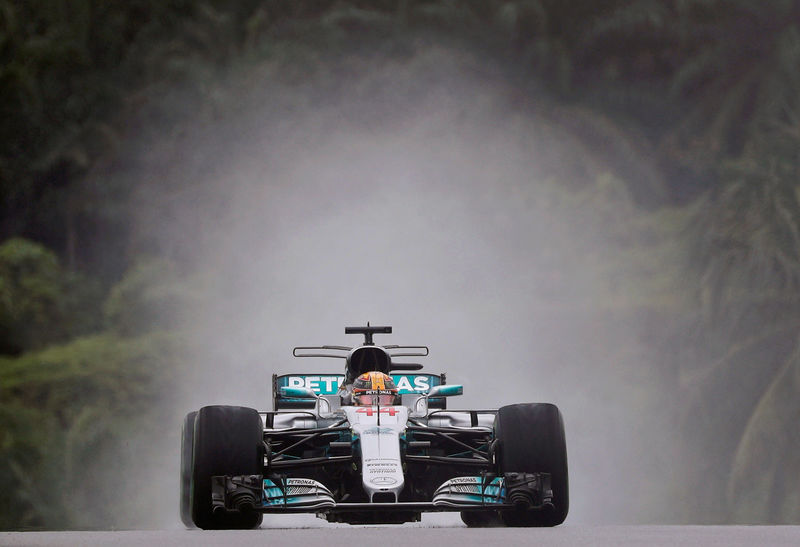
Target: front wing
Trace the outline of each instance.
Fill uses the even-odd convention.
[[[381,512],[389,510],[397,510],[417,513],[431,511],[498,510],[521,508],[530,509],[544,508],[553,504],[549,473],[507,473],[503,476],[467,476],[450,479],[437,488],[431,501],[379,503],[357,503],[337,502],[329,489],[317,481],[305,478],[265,478],[260,475],[230,476],[214,476],[212,480],[212,507],[215,512],[307,513],[329,514],[351,512]]]

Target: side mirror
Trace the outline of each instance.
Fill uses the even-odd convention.
[[[282,396],[287,398],[304,399],[317,399],[318,396],[312,389],[304,387],[291,387],[285,386],[280,388],[281,394]]]
[[[463,385],[452,384],[450,385],[438,385],[431,388],[426,395],[428,398],[439,397],[445,397],[461,395],[463,394]]]

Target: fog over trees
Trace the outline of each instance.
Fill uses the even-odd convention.
[[[458,406],[488,408],[516,402],[555,402],[565,412],[572,504],[567,523],[800,523],[800,112],[800,1],[694,0],[260,0],[0,1],[0,489],[0,529],[177,526],[178,450],[182,415],[205,404],[242,404],[268,410],[272,372],[338,372],[337,363],[291,360],[293,345],[349,343],[344,325],[393,324],[388,343],[429,344],[427,367],[466,387]]]

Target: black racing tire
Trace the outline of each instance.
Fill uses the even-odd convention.
[[[194,429],[191,498],[191,513],[193,524],[202,529],[250,529],[258,527],[262,520],[262,514],[257,512],[216,514],[212,513],[211,496],[211,477],[217,475],[244,475],[263,474],[263,430],[261,418],[255,409],[233,406],[208,406],[200,409],[196,416]]]
[[[187,528],[194,528],[194,523],[192,519],[191,489],[192,477],[193,444],[195,423],[198,412],[194,411],[187,414],[183,423],[181,441],[180,502],[180,516],[182,521]]]
[[[526,403],[504,406],[499,409],[495,419],[494,429],[497,442],[497,463],[499,472],[541,472],[550,473],[553,496],[553,508],[537,510],[509,510],[501,512],[502,521],[508,526],[541,527],[550,527],[560,525],[567,516],[569,505],[567,456],[563,417],[555,405],[544,403]]]
[[[473,528],[502,527],[504,524],[498,512],[496,511],[462,511],[460,514],[462,522],[468,527]]]

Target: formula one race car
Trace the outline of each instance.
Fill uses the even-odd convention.
[[[425,511],[458,511],[467,526],[555,526],[563,522],[568,512],[568,476],[563,417],[555,405],[543,403],[512,404],[495,410],[448,410],[447,397],[463,394],[463,386],[447,384],[445,374],[420,374],[421,364],[396,361],[401,358],[428,356],[427,346],[375,345],[372,335],[391,333],[392,328],[368,326],[345,328],[345,334],[363,334],[365,343],[359,347],[323,346],[293,348],[295,357],[337,357],[345,360],[344,375],[312,374],[273,375],[273,412],[235,406],[207,406],[187,415],[183,425],[181,467],[181,517],[186,526],[207,529],[242,529],[259,527],[264,513],[314,513],[328,521],[355,524],[385,524],[418,521]]]

